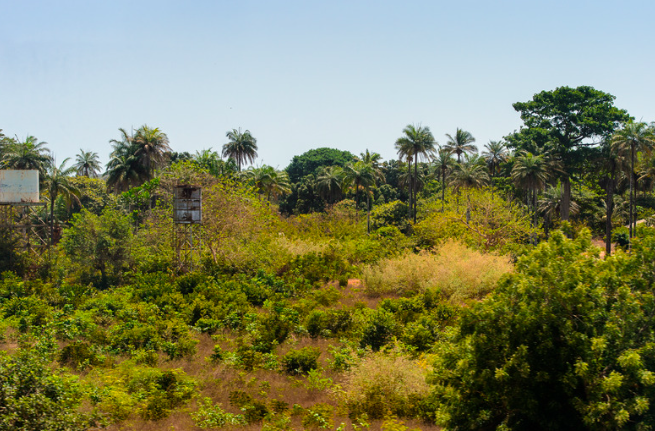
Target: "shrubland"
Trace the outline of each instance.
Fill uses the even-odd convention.
[[[41,257],[16,249],[14,259],[23,262],[20,273],[6,271],[0,278],[0,380],[0,422],[7,429],[267,429],[455,429],[583,429],[636,428],[651,422],[651,359],[653,228],[640,225],[632,247],[602,261],[586,230],[564,223],[548,233],[532,225],[528,210],[495,190],[473,189],[432,194],[419,201],[416,224],[408,219],[406,203],[390,200],[371,212],[371,233],[367,233],[367,215],[348,198],[319,212],[281,217],[276,206],[251,187],[226,176],[216,178],[191,163],[181,162],[144,184],[112,199],[96,196],[91,209],[74,209],[58,244]],[[178,183],[203,185],[202,245],[183,266],[177,259],[172,231],[172,186]]]

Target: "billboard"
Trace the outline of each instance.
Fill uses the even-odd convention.
[[[173,212],[174,223],[179,224],[202,224],[202,191],[200,187],[188,185],[181,185],[174,188]]]
[[[17,203],[35,203],[39,202],[39,171],[35,170],[0,170],[0,204]]]

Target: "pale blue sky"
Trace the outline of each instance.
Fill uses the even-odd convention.
[[[518,128],[521,120],[510,104],[529,100],[535,93],[561,86],[589,85],[617,96],[616,105],[645,122],[655,120],[654,48],[655,36],[655,1],[628,1],[326,1],[65,1],[0,0],[0,127],[7,135],[23,138],[29,133],[48,143],[59,160],[76,155],[80,148],[97,151],[106,163],[119,127],[157,126],[168,134],[173,150],[194,152],[212,146],[216,151],[226,142],[225,133],[233,128],[249,129],[258,140],[260,162],[284,168],[293,156],[323,145],[358,153],[368,149],[381,153],[385,159],[395,158],[394,143],[407,123],[428,125],[439,143],[459,126],[473,133],[479,147]]]

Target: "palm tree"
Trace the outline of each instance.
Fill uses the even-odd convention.
[[[442,202],[442,212],[444,212],[445,204],[445,199],[446,177],[451,170],[453,165],[454,160],[451,155],[451,151],[443,147],[439,146],[435,156],[432,158],[435,163],[435,176],[439,176],[441,179],[441,184],[442,194],[441,198]]]
[[[46,148],[47,142],[38,142],[37,138],[33,136],[27,136],[25,141],[20,141],[16,138],[5,145],[0,163],[3,169],[30,170],[38,170],[43,176],[49,166],[50,160],[49,150]]]
[[[266,193],[268,201],[272,195],[276,197],[283,194],[289,193],[291,190],[288,175],[285,171],[279,171],[268,165],[265,165],[260,167],[251,167],[247,170],[241,173],[242,178],[243,178],[257,189],[260,195]]]
[[[629,236],[630,240],[634,236],[633,225],[636,221],[633,215],[633,211],[635,204],[635,189],[634,185],[635,167],[635,160],[636,152],[641,151],[646,153],[650,153],[655,145],[655,137],[652,129],[646,123],[640,122],[639,123],[631,122],[626,124],[623,128],[614,134],[611,140],[611,144],[616,151],[625,155],[629,153],[630,165],[630,173],[629,171],[630,187]]]
[[[408,159],[409,165],[409,170],[411,173],[411,164],[413,156],[414,168],[414,175],[410,183],[410,217],[413,210],[414,223],[416,220],[416,189],[415,185],[418,174],[418,168],[417,166],[419,158],[424,159],[429,158],[435,151],[435,141],[429,127],[416,126],[409,124],[403,130],[404,136],[398,139],[395,144],[399,157]]]
[[[107,165],[106,182],[108,189],[113,189],[115,193],[128,190],[129,188],[137,185],[141,182],[142,174],[142,168],[135,155],[124,152],[119,152],[113,156]]]
[[[554,217],[561,214],[561,210],[564,198],[564,191],[561,184],[554,186],[548,186],[544,191],[543,195],[538,200],[537,212],[544,214],[544,223],[546,235],[548,235],[548,230],[550,222],[552,221]],[[579,210],[579,205],[574,201],[570,201],[570,210],[571,214],[576,214]]]
[[[142,166],[145,174],[145,181],[152,179],[154,170],[166,164],[168,154],[171,152],[168,136],[158,128],[151,128],[146,125],[142,125],[137,131],[132,140],[135,155]]]
[[[241,128],[226,132],[226,136],[229,140],[229,142],[223,145],[223,157],[231,158],[235,160],[239,171],[241,170],[243,164],[247,161],[252,164],[257,156],[257,142],[248,129],[242,133]]]
[[[448,138],[445,148],[450,150],[452,153],[457,155],[457,162],[461,163],[461,155],[466,153],[470,154],[477,153],[477,147],[473,143],[475,139],[470,132],[457,128],[456,133],[454,137],[449,134],[444,135]]]
[[[457,191],[461,188],[465,189],[482,187],[488,183],[489,178],[484,165],[480,163],[478,158],[466,156],[464,162],[456,165],[451,175],[451,184]]]
[[[356,214],[358,214],[359,192],[360,187],[365,189],[367,197],[367,217],[370,217],[369,192],[370,186],[375,185],[375,174],[371,165],[361,161],[348,163],[343,169],[343,173],[344,179],[343,184],[343,188],[351,186],[355,188],[356,204]],[[367,221],[367,229],[370,233],[370,218]]]
[[[317,188],[321,194],[328,202],[333,203],[335,198],[341,194],[344,174],[342,168],[338,166],[330,166],[328,167],[324,167],[319,170],[317,177]]]
[[[508,157],[508,152],[505,143],[502,141],[489,141],[489,143],[485,145],[485,151],[483,151],[482,155],[486,161],[488,167],[491,175],[492,180],[499,172],[501,164],[507,161]],[[493,194],[493,187],[492,192]]]
[[[362,161],[370,165],[373,170],[376,177],[376,181],[379,183],[386,181],[380,164],[381,156],[379,153],[370,153],[368,149],[366,149],[365,153],[360,153],[360,157],[356,157],[356,160]]]
[[[88,151],[89,152],[80,149],[80,153],[76,157],[76,162],[73,166],[76,170],[77,176],[83,176],[96,178],[98,177],[98,173],[101,169],[101,165],[100,163],[98,154],[96,152]]]
[[[75,165],[67,168],[65,165],[70,160],[67,157],[58,167],[53,160],[50,162],[45,177],[47,191],[50,202],[50,241],[52,246],[54,227],[54,208],[57,197],[61,195],[68,206],[75,200],[79,204],[80,191],[70,182],[70,178],[77,172]]]
[[[515,183],[519,187],[532,193],[532,205],[534,221],[534,226],[537,227],[537,192],[543,188],[551,172],[551,165],[546,154],[540,154],[536,155],[529,152],[522,152],[516,156],[511,176]]]

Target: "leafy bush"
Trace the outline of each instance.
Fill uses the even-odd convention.
[[[6,430],[27,431],[39,430],[48,431],[65,431],[86,430],[92,424],[91,417],[82,414],[79,410],[83,395],[82,389],[75,377],[51,370],[49,365],[56,347],[53,339],[46,335],[39,338],[33,347],[23,346],[14,357],[0,351],[0,429]]]
[[[655,372],[654,352],[655,334],[650,330],[655,324],[655,305],[653,265],[655,261],[655,237],[635,242],[631,255],[620,253],[603,260],[598,259],[599,250],[591,246],[589,231],[582,231],[574,241],[565,238],[561,232],[554,232],[548,242],[540,244],[533,252],[518,261],[515,273],[504,279],[490,298],[462,310],[459,324],[440,345],[431,380],[433,387],[433,418],[450,429],[647,429],[655,426],[655,406],[649,401],[654,396]]]
[[[439,289],[442,294],[454,301],[459,301],[469,298],[479,298],[490,292],[502,275],[513,270],[508,258],[479,252],[468,248],[462,244],[454,241],[448,241],[434,252],[423,252],[419,254],[409,254],[396,258],[383,260],[377,265],[364,268],[362,272],[364,283],[369,294],[374,296],[387,294],[406,295],[424,292],[431,289]]]
[[[88,343],[80,341],[75,341],[62,348],[59,357],[59,362],[62,364],[71,366],[76,368],[86,364],[87,365],[96,365],[100,362]]]
[[[397,200],[392,202],[377,206],[371,210],[370,217],[372,230],[377,230],[384,227],[395,227],[405,234],[409,231],[408,212],[408,206],[403,202]]]
[[[243,414],[234,414],[226,412],[218,405],[214,405],[209,397],[204,397],[199,402],[200,405],[197,411],[191,414],[191,415],[194,420],[195,425],[201,428],[220,428],[230,426],[246,425],[247,422]]]
[[[393,314],[381,308],[376,310],[369,316],[362,329],[362,333],[360,343],[361,347],[371,347],[375,352],[383,346],[389,342],[394,336],[398,335],[401,329]]]
[[[299,374],[304,374],[318,367],[318,363],[317,360],[321,353],[319,349],[312,347],[305,347],[300,349],[287,352],[282,359],[282,365],[285,372],[292,375]]]

